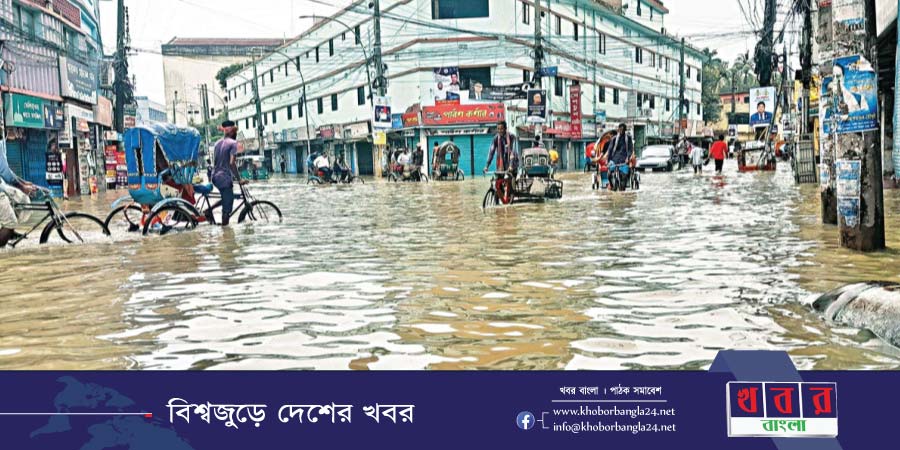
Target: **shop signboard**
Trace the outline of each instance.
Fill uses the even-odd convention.
[[[577,140],[582,139],[583,135],[582,122],[581,88],[579,84],[570,85],[570,108],[571,130],[571,138]]]
[[[346,125],[343,128],[343,137],[346,139],[367,139],[371,134],[370,126],[368,121],[363,122],[359,122]]]
[[[420,126],[419,114],[416,112],[411,113],[407,113],[402,115],[403,128],[412,128]]]
[[[450,105],[443,105],[431,107],[425,107],[423,110],[423,123],[427,126],[440,126],[474,124],[495,124],[505,119],[506,115],[504,105],[500,103],[492,103],[490,104]]]
[[[402,129],[403,125],[402,114],[392,114],[392,129]]]
[[[544,131],[545,134],[553,135],[557,139],[569,139],[573,138],[572,127],[571,122],[567,121],[555,121],[553,128]]]
[[[93,110],[94,114],[94,118],[93,122],[109,128],[113,126],[113,108],[111,100],[107,99],[106,97],[98,96],[97,99],[97,104],[95,105]]]
[[[61,55],[59,61],[62,96],[93,105],[97,103],[98,93],[97,95],[98,83],[97,73],[86,65]]]
[[[485,86],[480,82],[474,81],[469,91],[469,100],[476,101],[481,101],[498,102],[516,100],[523,100],[527,98],[528,91],[532,88],[529,83],[509,85]]]
[[[6,122],[8,126],[27,128],[45,128],[44,112],[45,100],[35,97],[18,94],[10,94],[7,106],[7,115]]]
[[[62,107],[45,102],[44,107],[44,127],[50,129],[62,129],[65,123],[65,115]]]

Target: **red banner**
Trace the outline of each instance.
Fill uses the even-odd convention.
[[[573,127],[571,123],[567,121],[555,121],[553,127],[553,128],[545,130],[544,133],[552,135],[556,139],[571,139],[573,132]]]
[[[439,105],[432,107],[425,107],[423,111],[423,123],[427,126],[437,126],[467,124],[495,124],[502,120],[505,120],[505,108],[503,104],[499,103],[492,103],[488,104],[456,105]]]
[[[420,126],[419,116],[417,112],[405,114],[401,115],[404,128],[411,128]]]
[[[570,107],[571,129],[571,139],[582,139],[583,135],[582,118],[581,89],[579,84],[570,85]]]

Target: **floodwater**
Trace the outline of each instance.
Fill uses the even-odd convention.
[[[396,185],[369,180],[367,185],[310,188],[302,178],[280,178],[252,186],[256,196],[279,203],[287,217],[281,225],[239,225],[225,230],[205,225],[192,232],[150,239],[118,232],[112,240],[77,246],[28,246],[0,252],[0,369],[703,369],[720,349],[785,349],[803,369],[895,369],[900,367],[900,352],[864,331],[832,327],[802,304],[810,296],[847,283],[876,279],[900,281],[900,254],[896,251],[864,256],[839,249],[837,229],[819,225],[817,186],[796,187],[786,166],[777,173],[739,175],[730,161],[725,175],[645,174],[640,193],[591,192],[589,175],[566,173],[563,201],[501,208],[484,213],[480,207],[488,180]],[[887,192],[889,242],[900,250],[900,194]],[[66,208],[105,214],[113,197],[69,202]]]

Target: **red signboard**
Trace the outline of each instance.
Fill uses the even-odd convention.
[[[333,139],[335,136],[335,131],[333,127],[331,126],[324,126],[319,128],[319,134],[322,139]]]
[[[412,113],[404,114],[403,113],[402,118],[403,128],[409,128],[417,127],[420,125],[419,116],[417,112]]]
[[[503,104],[499,103],[492,103],[488,104],[454,105],[439,105],[432,107],[425,107],[423,111],[423,123],[427,126],[436,126],[470,124],[495,124],[502,120],[505,120],[505,108]]]
[[[581,89],[579,85],[575,84],[575,85],[570,86],[570,107],[571,129],[571,139],[582,139],[583,136],[582,121]]]
[[[572,139],[573,128],[571,123],[567,121],[555,121],[553,128],[543,131],[547,134],[553,135],[557,139]]]

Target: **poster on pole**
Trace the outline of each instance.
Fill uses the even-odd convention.
[[[860,210],[861,186],[861,161],[857,160],[839,160],[835,162],[836,180],[836,194],[838,205],[838,212],[848,227],[854,228],[859,224]]]
[[[755,128],[770,126],[775,111],[776,99],[776,91],[774,87],[762,87],[756,88],[750,90],[750,98],[751,106],[756,111],[750,117],[750,125]]]
[[[571,139],[581,140],[583,136],[582,113],[581,86],[578,84],[573,84],[570,88],[570,107],[571,129]]]
[[[434,75],[434,83],[433,90],[435,102],[456,101],[460,100],[460,92],[459,67],[442,67],[433,69]]]
[[[388,129],[392,128],[392,113],[390,103],[390,97],[374,97],[374,127],[380,129]]]
[[[838,42],[857,39],[866,33],[866,21],[865,0],[832,0],[831,5],[832,11],[834,40]]]
[[[855,55],[835,59],[833,69],[834,76],[824,78],[822,83],[820,112],[823,131],[826,136],[834,132],[840,134],[855,133],[878,130],[877,76],[871,64],[859,55]]]
[[[530,90],[528,93],[527,121],[530,123],[545,123],[547,119],[547,99],[546,90]]]
[[[473,81],[469,93],[469,100],[475,101],[494,102],[499,102],[515,100],[523,100],[527,98],[527,94],[530,88],[530,84],[501,85],[497,86],[486,86],[482,83],[478,81]]]

